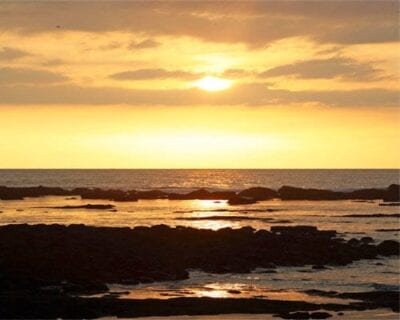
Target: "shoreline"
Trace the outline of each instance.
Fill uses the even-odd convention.
[[[206,189],[200,189],[186,193],[166,192],[159,190],[154,190],[142,191],[132,190],[126,191],[119,189],[81,188],[66,189],[59,187],[47,187],[43,186],[29,187],[14,187],[0,186],[0,200],[22,200],[26,197],[59,196],[79,196],[83,199],[98,199],[109,200],[117,202],[128,202],[132,201],[161,199],[172,200],[215,200],[213,201],[226,200],[231,205],[252,204],[261,201],[274,199],[289,200],[380,200],[384,202],[393,203],[400,202],[400,184],[391,184],[386,188],[380,189],[376,188],[360,189],[346,192],[342,191],[334,191],[326,189],[304,188],[289,186],[283,186],[277,190],[264,187],[252,187],[238,192],[232,191],[209,191]]]
[[[0,317],[9,318],[35,317],[40,318],[94,318],[113,315],[123,317],[240,313],[255,314],[260,313],[275,314],[284,319],[292,317],[292,313],[301,312],[303,317],[329,316],[332,311],[339,312],[355,310],[388,309],[398,313],[399,291],[376,291],[352,293],[328,292],[312,290],[309,294],[350,300],[348,304],[320,303],[259,298],[228,298],[186,297],[163,299],[128,299],[110,294],[100,297],[85,297],[81,295],[107,294],[110,290],[105,283],[119,283],[132,285],[162,281],[174,281],[189,278],[188,268],[213,273],[248,273],[258,267],[273,269],[283,266],[312,266],[311,271],[315,272],[350,264],[355,261],[366,259],[374,259],[386,256],[399,256],[400,244],[394,240],[386,240],[376,244],[370,237],[345,241],[336,231],[321,231],[311,226],[275,226],[268,230],[255,230],[251,228],[210,230],[185,227],[172,228],[165,225],[150,227],[121,228],[111,227],[90,227],[83,225],[31,225],[21,224],[0,226]],[[315,314],[323,309],[324,314]]]

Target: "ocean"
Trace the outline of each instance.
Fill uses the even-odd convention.
[[[140,200],[136,202],[115,202],[104,200],[83,200],[78,197],[47,196],[22,200],[0,201],[0,224],[83,224],[95,226],[131,227],[164,224],[171,226],[185,226],[210,229],[250,227],[269,230],[272,226],[312,225],[321,230],[337,230],[345,240],[370,236],[378,243],[388,239],[399,239],[399,206],[380,206],[381,200],[362,201],[352,200],[322,201],[295,201],[269,200],[249,205],[229,206],[226,201],[198,200]],[[351,190],[361,188],[385,188],[391,184],[399,182],[399,170],[0,170],[0,185],[11,186],[56,186],[65,188],[84,187],[97,187],[110,189],[141,190],[158,189],[166,191],[185,192],[200,188],[212,190],[240,190],[255,186],[262,186],[277,189],[283,185],[338,190]],[[109,284],[111,291],[124,292],[123,298],[165,298],[186,296],[195,297],[264,297],[269,299],[298,300],[323,303],[332,302],[332,298],[309,295],[306,291],[315,289],[327,291],[352,292],[400,290],[399,279],[400,264],[397,257],[375,260],[361,260],[346,266],[328,268],[324,270],[312,270],[310,266],[294,267],[278,267],[273,274],[258,269],[248,274],[211,274],[196,270],[190,270],[190,279],[134,285]],[[115,210],[90,210],[82,209],[66,210],[50,208],[63,205],[80,205],[87,204],[114,204]],[[377,311],[347,313],[346,319],[370,319],[376,317]],[[398,314],[387,311],[379,313],[379,319],[396,319]],[[219,319],[230,319],[220,315]],[[261,319],[259,315],[253,319]]]
[[[288,185],[300,187],[339,190],[348,190],[362,188],[383,188],[393,183],[398,183],[400,179],[399,170],[395,169],[295,169],[175,169],[83,169],[64,169],[8,170],[0,170],[0,185],[13,186],[54,186],[66,188],[85,187],[96,187],[110,189],[122,189],[127,190],[132,189],[141,190],[158,189],[166,191],[179,191],[184,192],[205,187],[210,190],[239,190],[256,186],[262,186],[277,189],[284,185]]]

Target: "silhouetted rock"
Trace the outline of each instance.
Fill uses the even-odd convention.
[[[273,265],[291,266],[308,265],[344,265],[357,260],[375,258],[379,255],[389,255],[398,254],[399,245],[397,241],[385,241],[377,246],[364,244],[359,240],[359,245],[353,246],[348,242],[344,242],[328,233],[310,226],[286,227],[272,227],[272,232],[245,227],[238,229],[225,228],[216,231],[183,227],[171,228],[165,225],[150,227],[123,228],[91,227],[80,225],[9,225],[0,227],[0,275],[6,274],[8,279],[22,278],[33,279],[30,283],[46,281],[52,283],[66,281],[70,283],[131,283],[186,279],[188,275],[187,269],[196,269],[216,273],[246,273],[258,267],[269,268]]]
[[[377,229],[374,231],[381,232],[399,232],[400,230],[400,228],[389,228],[387,229]]]
[[[230,289],[232,290],[227,290],[228,293],[233,294],[239,294],[242,292],[240,290]]]
[[[99,199],[117,201],[137,201],[136,191],[132,191],[126,192],[126,191],[110,189],[111,190],[105,190],[97,188],[76,188],[71,191],[72,194],[80,195],[82,199]]]
[[[345,197],[344,193],[340,192],[335,192],[330,190],[312,189],[306,189],[288,186],[282,186],[278,191],[279,195],[282,200],[335,200],[344,199]]]
[[[382,242],[377,246],[377,250],[378,254],[385,256],[395,255],[399,255],[400,251],[400,246],[399,242],[392,240],[386,240]]]
[[[238,196],[242,197],[249,198],[259,201],[273,199],[273,198],[277,198],[279,196],[277,191],[268,188],[260,187],[255,187],[247,189],[246,189],[238,193]]]
[[[84,205],[75,205],[77,206],[70,205],[62,206],[50,207],[48,208],[59,209],[88,209],[103,210],[112,209],[116,206],[114,206],[110,204],[88,204]]]
[[[47,187],[43,186],[31,187],[12,187],[0,186],[0,200],[21,200],[26,197],[37,197],[51,195],[58,195],[60,196],[71,195],[70,191],[61,188],[55,187]]]
[[[400,202],[400,185],[398,184],[393,184],[388,187],[388,188],[385,195],[384,194],[383,200],[386,202]]]
[[[382,214],[378,213],[380,214],[353,214],[334,216],[337,217],[356,218],[387,218],[391,217],[394,218],[398,218],[400,217],[400,213],[388,214]]]
[[[297,313],[299,318],[302,314],[310,319],[325,319],[330,317],[330,313],[318,310],[343,311],[375,309],[391,307],[398,303],[399,292],[362,292],[360,293],[349,293],[339,295],[345,299],[357,299],[361,302],[345,304],[319,304],[300,301],[288,301],[261,299],[237,298],[187,298],[183,297],[166,299],[117,299],[108,297],[100,298],[84,298],[53,294],[20,294],[16,295],[8,294],[1,296],[1,318],[14,319],[38,318],[51,319],[59,318],[66,319],[87,319],[113,316],[119,318],[130,318],[150,316],[208,315],[225,314],[273,314],[282,318],[295,319],[289,315]],[[386,295],[388,299],[382,299]]]
[[[233,196],[228,200],[228,204],[233,205],[239,205],[252,204],[257,203],[257,201],[253,199],[241,197],[239,196]]]
[[[347,193],[343,193],[343,197],[350,199],[359,199],[368,200],[383,199],[383,198],[387,192],[385,189],[376,189],[373,188],[369,189],[361,189],[352,191]]]
[[[326,312],[320,312],[296,312],[280,314],[279,314],[275,316],[279,317],[283,319],[326,319],[332,317],[332,315]]]
[[[165,199],[169,196],[164,192],[159,190],[151,190],[147,191],[140,191],[136,192],[136,195],[138,199],[149,199],[147,200],[156,199]]]
[[[314,234],[322,231],[318,231],[317,227],[313,226],[304,226],[298,225],[296,226],[272,226],[271,228],[271,232],[278,233],[303,234]]]
[[[61,288],[64,293],[80,295],[84,295],[97,294],[104,293],[109,291],[108,287],[105,284],[101,283],[90,282],[82,283],[71,283],[66,282],[62,283]]]
[[[389,203],[380,203],[379,206],[400,206],[400,202],[391,202]]]
[[[168,194],[168,198],[172,200],[227,200],[235,196],[236,194],[235,192],[231,191],[221,191],[211,192],[205,189],[200,189],[185,194],[173,193]]]
[[[368,237],[362,237],[360,240],[361,242],[365,244],[369,244],[374,242],[374,239],[372,237],[366,236]]]
[[[327,270],[328,268],[323,265],[315,265],[311,267],[313,268],[311,269],[318,270]]]

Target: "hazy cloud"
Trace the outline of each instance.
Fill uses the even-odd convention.
[[[110,78],[117,80],[145,80],[164,79],[168,79],[172,78],[179,79],[184,79],[186,80],[195,79],[201,76],[201,75],[194,73],[178,70],[167,70],[159,68],[160,69],[139,69],[130,71],[126,71],[117,73],[110,75]]]
[[[6,68],[0,68],[0,84],[3,85],[26,84],[46,84],[62,82],[67,80],[68,78],[63,75],[56,73],[48,71],[31,69],[25,68]]]
[[[0,48],[0,61],[4,61],[17,59],[21,57],[27,56],[31,55],[30,54],[24,51],[17,49],[9,47],[4,47]]]
[[[311,79],[324,78],[326,79],[338,77],[348,80],[359,80],[363,81],[376,79],[380,75],[380,70],[373,68],[370,64],[361,63],[355,60],[347,58],[330,58],[328,59],[316,59],[304,61],[286,65],[278,66],[265,71],[258,74],[259,77],[264,78],[280,76],[294,76],[300,78]]]
[[[145,40],[137,42],[137,41],[132,42],[129,46],[129,49],[143,49],[159,47],[161,44],[161,43],[152,39],[145,39]]]
[[[363,89],[348,91],[343,90],[321,91],[299,91],[279,90],[268,88],[265,84],[254,83],[235,86],[229,90],[211,93],[197,89],[153,90],[130,89],[107,87],[82,87],[74,85],[54,85],[50,87],[42,86],[0,86],[1,104],[56,104],[79,105],[85,104],[98,105],[106,105],[123,104],[135,106],[151,105],[176,106],[209,105],[217,106],[229,105],[266,106],[296,103],[318,103],[331,106],[342,107],[399,107],[399,95],[397,91],[381,89]]]
[[[188,2],[182,1],[148,2],[136,1],[120,2],[116,1],[108,2],[103,1],[95,2],[62,1],[62,2],[4,2],[0,4],[0,30],[13,31],[21,33],[77,31],[104,32],[112,31],[135,32],[151,37],[159,35],[195,37],[206,41],[232,43],[243,43],[253,46],[264,46],[272,41],[290,37],[308,37],[322,42],[337,43],[364,43],[391,42],[399,40],[398,21],[399,1],[272,1],[216,2],[192,1]],[[155,44],[151,40],[136,44],[143,47]]]

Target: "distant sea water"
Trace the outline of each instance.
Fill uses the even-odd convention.
[[[156,189],[167,191],[184,192],[200,188],[207,188],[211,190],[227,189],[232,190],[239,190],[255,186],[262,186],[277,189],[283,185],[288,185],[300,187],[340,190],[348,190],[360,188],[383,188],[393,183],[399,183],[400,177],[400,170],[394,169],[362,169],[358,170],[350,169],[268,169],[165,169],[45,169],[24,170],[16,169],[9,170],[4,169],[0,171],[0,185],[11,186],[54,186],[66,188],[83,187],[94,187],[116,189],[135,189],[139,190]]]

